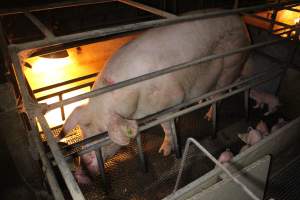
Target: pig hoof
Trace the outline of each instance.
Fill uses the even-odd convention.
[[[164,156],[166,156],[170,155],[172,148],[171,149],[171,144],[170,143],[166,143],[164,142],[161,146],[159,150],[159,153],[163,153]]]

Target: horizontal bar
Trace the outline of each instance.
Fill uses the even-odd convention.
[[[173,192],[174,193],[176,192],[181,178],[184,167],[185,162],[190,145],[190,143],[192,143],[200,150],[212,161],[217,165],[216,166],[220,167],[222,171],[223,171],[238,185],[245,191],[248,196],[254,200],[260,200],[248,187],[239,180],[223,165],[207,150],[198,142],[193,138],[192,139],[191,137],[187,139],[185,146],[183,157],[180,164],[179,172],[177,177],[175,186]]]
[[[48,39],[53,38],[55,37],[53,33],[37,18],[32,14],[26,11],[24,13],[26,17],[30,19],[33,24],[43,33],[47,40]]]
[[[285,8],[285,10],[287,10],[297,12],[299,13],[300,11],[300,9],[292,8],[294,7],[288,7],[290,8]]]
[[[285,40],[285,38],[278,38],[280,39],[276,39],[269,41],[251,45],[237,49],[231,50],[224,53],[217,54],[208,56],[188,62],[177,65],[160,70],[150,73],[134,78],[114,84],[113,85],[97,89],[84,94],[79,95],[71,98],[66,99],[60,102],[52,103],[54,104],[49,104],[47,109],[48,111],[63,106],[61,105],[65,105],[87,98],[91,98],[110,91],[117,89],[143,81],[147,80],[169,73],[183,69],[194,65],[207,62],[216,59],[223,57],[229,56],[234,54],[246,51],[277,43],[281,41]]]
[[[61,36],[48,40],[41,40],[35,41],[19,44],[13,44],[8,47],[11,48],[16,48],[20,51],[31,49],[40,48],[48,46],[57,45],[63,43],[67,43],[71,42],[78,41],[111,35],[124,33],[134,31],[155,27],[160,26],[182,22],[194,20],[199,19],[204,19],[208,18],[219,17],[232,14],[236,14],[241,12],[256,11],[265,9],[278,8],[286,5],[290,5],[292,3],[298,1],[290,1],[292,2],[279,3],[275,3],[242,8],[228,10],[211,12],[203,14],[197,14],[187,15],[169,19],[164,19],[142,22],[134,24],[122,25],[115,27],[105,28],[79,33]]]
[[[172,18],[177,17],[177,16],[171,13],[167,12],[166,11],[155,8],[141,3],[129,0],[117,0],[120,2],[134,7],[138,8],[142,10],[144,10],[156,15],[166,18]]]
[[[274,24],[288,28],[294,27],[292,26],[294,25],[290,25],[280,22],[274,21],[270,19],[260,16],[256,15],[257,14],[252,14],[243,12],[242,14],[248,16],[253,17],[259,19],[263,21],[269,22]]]
[[[44,116],[41,112],[37,112],[36,114],[39,122],[43,130],[47,137],[47,143],[48,143],[52,153],[63,177],[66,185],[69,190],[71,195],[73,199],[79,200],[83,200],[85,199],[69,168],[61,152],[57,143],[53,137],[52,133]]]
[[[77,78],[62,82],[48,86],[33,90],[33,93],[37,93],[48,90],[62,86],[67,85],[72,83],[81,81],[87,79],[95,77],[99,74],[98,73],[94,73],[92,74],[91,74]]]
[[[31,12],[35,11],[54,10],[52,9],[66,8],[82,6],[97,4],[102,3],[110,2],[114,2],[116,0],[88,0],[80,1],[76,0],[74,1],[62,2],[58,2],[50,4],[40,5],[42,6],[37,6],[25,7],[27,11]],[[5,9],[0,10],[0,16],[10,15],[23,13],[24,12],[24,8],[20,8],[22,9],[9,9],[3,10]]]
[[[139,127],[139,132],[141,132],[152,127],[180,116],[201,108],[212,104],[216,102],[234,95],[249,89],[250,88],[268,81],[281,74],[283,70],[278,70],[274,73],[274,70],[269,70],[262,73],[260,73],[252,77],[231,85],[208,93],[196,98],[194,98],[177,106],[175,106],[169,110],[169,113],[164,113],[155,120],[145,125]],[[94,144],[93,144],[78,152],[72,152],[66,156],[67,159],[71,159],[73,154],[82,155],[110,143],[110,140],[106,131],[102,133],[98,134],[89,138],[83,140],[72,145],[67,146],[63,149],[70,148],[75,148],[80,147],[89,143],[98,141]],[[198,102],[203,99],[209,99],[209,100],[203,102],[182,110],[178,111],[179,108],[183,108],[193,103]],[[213,97],[219,94],[229,90],[230,89],[238,86],[243,86],[225,94],[222,94],[218,97]],[[250,83],[252,82],[259,78],[263,79],[254,83]],[[269,78],[265,78],[270,72],[274,75],[269,75]],[[243,84],[249,84],[245,86]],[[139,120],[139,125],[141,124]],[[178,110],[175,112],[173,111]]]
[[[64,90],[54,93],[47,95],[37,98],[37,101],[41,101],[52,97],[60,95],[76,90],[86,87],[93,85],[94,82],[90,82],[77,86]]]

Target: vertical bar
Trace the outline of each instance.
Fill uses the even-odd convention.
[[[249,116],[249,94],[250,90],[248,89],[244,91],[244,103],[245,117],[248,122]]]
[[[213,114],[212,115],[213,119],[211,120],[213,120],[212,123],[213,127],[212,134],[211,138],[214,139],[216,138],[217,128],[217,103],[215,103],[217,102],[213,103],[211,107],[212,109]]]
[[[138,152],[141,166],[143,171],[146,172],[148,171],[147,164],[145,160],[145,157],[143,151],[141,138],[141,134],[139,132],[136,138],[137,146],[137,148]]]
[[[176,158],[180,158],[181,156],[181,149],[179,144],[178,143],[178,139],[176,130],[175,121],[173,118],[169,123],[171,123],[171,134],[173,149],[175,150]]]
[[[105,168],[104,161],[102,156],[102,152],[101,147],[100,149],[95,151],[98,165],[100,173],[100,177],[101,176],[104,187],[105,194],[106,193],[108,193],[109,185],[108,181],[107,180],[105,172]]]
[[[283,73],[281,77],[280,76],[279,86],[275,94],[278,95],[279,92],[281,88],[282,83],[286,74],[288,69],[292,63],[296,52],[297,50],[299,39],[300,24],[298,24],[298,28],[297,26],[294,37],[292,41],[292,47],[289,52],[287,58],[286,64],[285,64]]]
[[[234,0],[234,2],[233,9],[237,9],[239,6],[239,0]]]
[[[61,117],[64,122],[65,118],[64,107],[63,104],[60,108],[61,112]],[[64,100],[62,98],[62,94],[59,94],[59,101],[60,101]]]

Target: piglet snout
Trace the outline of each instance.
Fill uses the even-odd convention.
[[[234,156],[232,152],[231,153],[230,149],[226,149],[225,151],[221,153],[218,159],[219,162],[225,166],[228,166],[230,162]]]

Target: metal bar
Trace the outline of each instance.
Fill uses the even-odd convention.
[[[100,147],[99,149],[95,151],[96,156],[99,169],[101,178],[102,178],[103,183],[104,187],[104,190],[107,194],[108,190],[108,184],[109,184],[106,177],[105,170],[105,165],[102,155],[102,151]]]
[[[66,181],[66,184],[73,198],[83,200],[84,198],[70,170],[61,153],[57,143],[55,141],[53,137],[50,129],[44,116],[40,113],[38,113],[39,117],[40,124],[47,136],[47,141],[55,159],[56,163],[57,163],[62,175]],[[36,115],[36,109],[38,104],[35,103],[35,102],[30,96],[26,87],[26,83],[24,75],[22,72],[21,63],[19,62],[19,58],[17,54],[17,52],[12,49],[11,56],[14,67],[14,71],[15,71],[18,82],[18,86],[21,92],[25,108],[28,114],[30,119],[33,119]]]
[[[300,12],[300,9],[293,8],[291,7],[287,7],[289,8],[285,8],[285,10],[288,10],[296,12]]]
[[[177,17],[177,16],[171,13],[167,12],[166,11],[155,8],[141,3],[129,0],[117,0],[120,2],[134,7],[139,8],[139,9],[144,10],[156,15],[160,16],[164,18],[173,18]]]
[[[47,95],[37,98],[37,101],[41,101],[52,97],[54,96],[58,96],[65,93],[73,91],[79,89],[93,85],[94,82],[90,82],[88,83],[87,83],[77,86],[71,88],[58,92]],[[62,100],[63,102],[63,99]]]
[[[169,122],[171,126],[171,136],[173,148],[175,150],[176,158],[180,158],[181,156],[181,148],[179,144],[178,143],[178,138],[175,124],[175,120],[173,119],[171,120],[169,121],[171,122]]]
[[[150,79],[172,72],[192,66],[198,64],[207,62],[215,59],[232,55],[238,53],[251,50],[254,49],[272,44],[285,40],[285,38],[278,38],[280,39],[276,39],[269,41],[251,45],[237,49],[231,50],[224,53],[206,56],[206,57],[198,59],[188,62],[180,64],[160,70],[150,73],[134,78],[124,81],[105,87],[94,90],[87,93],[83,94],[70,98],[64,100],[60,102],[53,103],[48,105],[48,111],[56,108],[62,106],[60,105],[65,105],[87,98],[91,98],[107,92],[127,86],[132,84]]]
[[[140,160],[141,166],[143,171],[146,172],[148,171],[147,165],[144,154],[142,144],[141,138],[141,134],[138,133],[137,137],[136,138],[137,148]]]
[[[27,7],[26,10],[30,11],[28,12],[39,11],[50,10],[62,8],[67,8],[81,6],[92,5],[102,3],[110,2],[114,2],[116,0],[88,0],[80,1],[76,0],[74,1],[62,2],[58,2],[50,4],[47,4],[39,6],[35,6]],[[25,12],[24,11],[24,8],[20,8],[22,9],[14,9],[0,10],[0,16],[16,14]]]
[[[274,22],[271,20],[261,16],[259,16],[255,14],[248,13],[242,12],[242,14],[248,16],[256,18],[267,22],[274,23],[274,24],[288,28],[294,27],[292,26],[294,25],[290,25],[280,22],[274,21]]]
[[[39,111],[38,110],[35,114],[37,115],[37,118],[43,130],[47,137],[47,142],[53,154],[55,161],[57,164],[64,179],[66,185],[69,190],[71,195],[73,199],[79,200],[83,200],[85,199],[81,191],[72,174],[59,148],[59,147],[54,138],[47,122],[43,114]],[[30,113],[33,114],[35,113]]]
[[[61,117],[64,122],[65,119],[64,106],[62,106],[60,107],[61,111]],[[59,101],[62,101],[63,100],[62,95],[61,93],[59,96]]]
[[[165,113],[155,121],[150,122],[145,125],[139,127],[139,133],[145,130],[160,124],[164,122],[169,121],[175,118],[188,113],[206,106],[239,93],[277,77],[282,73],[282,70],[278,70],[275,74],[273,69],[272,71],[267,71],[263,73],[256,75],[252,78],[246,79],[237,84],[237,83],[233,84],[229,87],[225,87],[216,91],[221,93],[221,95],[217,97],[213,97],[206,101],[179,111],[178,111],[179,106],[175,106],[176,109],[169,111],[172,113],[168,115]],[[89,146],[83,150],[71,153],[66,156],[66,159],[71,159],[73,154],[83,155],[84,154],[101,147],[108,144],[111,142],[106,131],[97,135],[91,137],[88,142],[84,140],[81,142],[76,143],[76,147],[80,146],[80,144],[86,144],[91,142],[95,142],[97,139],[97,143]],[[202,99],[209,97],[205,94],[197,98],[194,98],[193,101],[198,102]],[[231,92],[224,94],[222,94],[226,91],[230,88],[236,87],[237,85],[241,86]],[[210,93],[211,96],[217,96],[215,91]],[[180,105],[186,107],[188,103],[184,103]],[[260,78],[261,80],[254,82],[255,80]]]
[[[53,170],[49,161],[43,145],[42,142],[41,142],[38,134],[35,133],[38,133],[34,131],[30,131],[29,133],[32,137],[35,144],[41,160],[42,161],[43,169],[43,170],[46,175],[52,194],[56,200],[63,200],[65,199],[58,183],[55,177]],[[36,124],[32,123],[33,121],[34,120],[30,120],[30,122],[31,126],[35,128],[36,131],[37,129]]]
[[[208,152],[202,145],[193,138],[188,138],[186,143],[184,151],[182,160],[180,164],[180,167],[176,182],[173,192],[174,193],[175,193],[177,189],[182,175],[183,169],[187,155],[189,149],[190,143],[192,143],[200,150],[211,160],[219,167],[220,167],[222,171],[223,171],[238,185],[246,192],[248,196],[252,198],[254,200],[260,200],[249,188],[240,181],[225,167],[216,159],[215,159],[213,155]]]
[[[203,14],[195,14],[182,16],[170,19],[164,19],[142,22],[134,24],[122,25],[120,26],[107,28],[88,31],[82,33],[78,33],[52,38],[48,40],[41,40],[35,41],[19,44],[13,44],[9,47],[16,47],[19,51],[31,49],[60,44],[63,43],[67,43],[76,41],[80,41],[93,38],[97,38],[110,35],[117,34],[145,29],[160,26],[171,24],[199,19],[203,19],[215,17],[219,17],[227,15],[234,14],[242,12],[255,11],[274,8],[279,8],[286,5],[290,5],[293,1],[292,2],[267,4],[265,5],[261,5],[244,8],[240,8],[236,9],[220,11],[211,12]]]
[[[234,0],[234,2],[233,9],[237,9],[239,6],[239,0]]]
[[[242,88],[243,86],[244,85],[263,77],[275,71],[272,70],[268,70],[266,71],[253,76],[250,78],[245,79],[239,82],[237,82],[223,88],[218,89],[195,98],[190,99],[183,103],[176,106],[174,106],[169,109],[139,120],[139,124],[143,124],[147,122],[155,120],[161,118],[161,116],[164,116],[170,113],[173,113],[188,106],[189,106],[194,103],[198,103],[200,100],[209,98],[213,100],[215,98],[212,98],[218,94],[223,95],[225,95],[223,93],[232,88]],[[105,142],[104,136],[108,134],[104,132],[99,134],[98,134],[78,142],[66,147],[67,148],[77,148],[97,140],[104,140]],[[202,107],[209,105],[210,104],[206,104]],[[145,127],[140,129],[145,130]],[[233,91],[232,89],[231,92]],[[161,122],[157,123],[158,124]]]
[[[212,134],[211,138],[214,139],[218,136],[216,135],[217,133],[217,102],[215,102],[215,104],[214,102],[210,108],[211,110],[212,108],[212,125],[213,127]]]
[[[37,18],[32,14],[26,11],[24,13],[32,22],[44,35],[46,38],[47,39],[53,38],[55,37],[53,33]]]
[[[37,93],[48,90],[62,86],[76,82],[77,82],[91,78],[95,77],[99,74],[98,73],[94,73],[92,74],[91,74],[77,78],[66,81],[59,83],[48,86],[33,90],[33,93]]]
[[[245,90],[244,93],[244,102],[245,116],[246,120],[250,119],[249,118],[249,90]]]

